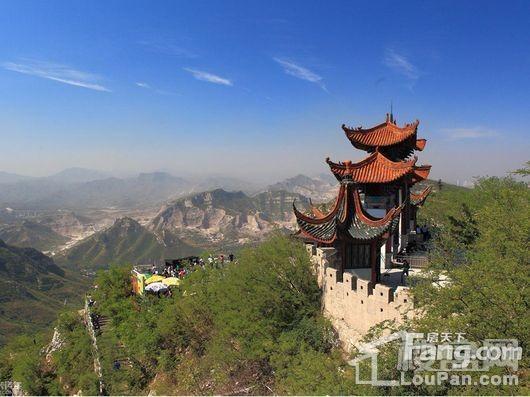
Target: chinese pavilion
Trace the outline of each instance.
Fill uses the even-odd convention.
[[[356,163],[345,161],[336,163],[327,158],[326,161],[340,185],[338,194],[330,213],[325,213],[311,205],[311,214],[307,215],[299,211],[293,203],[294,211],[299,229],[297,235],[306,241],[321,246],[335,247],[339,256],[336,264],[340,281],[344,272],[350,269],[370,269],[369,276],[372,285],[380,281],[381,269],[387,267],[390,261],[406,248],[409,233],[416,230],[416,212],[431,191],[430,187],[417,191],[414,186],[428,177],[431,165],[417,165],[417,157],[411,157],[414,152],[423,150],[427,140],[417,138],[419,121],[399,127],[391,114],[387,114],[385,122],[369,129],[342,127],[347,137],[355,148],[366,151],[370,154],[364,159]]]

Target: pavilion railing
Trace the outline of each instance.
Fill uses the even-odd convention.
[[[419,269],[426,268],[428,264],[428,257],[425,255],[398,255],[397,254],[396,261],[401,263],[405,260],[407,260],[411,268],[417,268]]]

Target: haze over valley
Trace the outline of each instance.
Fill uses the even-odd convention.
[[[334,178],[321,176],[311,177],[300,175],[269,185],[260,185],[235,178],[208,178],[191,180],[160,172],[140,174],[130,178],[117,178],[101,172],[78,168],[72,168],[48,177],[35,178],[5,173],[0,173],[0,239],[17,246],[38,248],[65,264],[71,263],[77,267],[106,265],[118,261],[141,262],[159,260],[169,256],[182,256],[210,249],[230,249],[261,240],[274,229],[293,230],[295,225],[292,204],[295,200],[303,207],[311,196],[315,203],[328,202],[336,192],[337,184]],[[87,251],[93,252],[86,257]]]

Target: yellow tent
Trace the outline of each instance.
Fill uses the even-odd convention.
[[[154,282],[158,282],[164,280],[164,277],[160,275],[152,275],[152,276],[148,278],[145,282],[146,285],[150,284]]]
[[[134,293],[141,295],[143,294],[145,286],[145,279],[146,279],[145,275],[133,270],[132,273],[131,278],[132,286]]]
[[[170,277],[162,280],[163,283],[169,286],[176,286],[180,284],[180,279],[176,277]]]

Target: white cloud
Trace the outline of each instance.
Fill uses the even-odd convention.
[[[481,127],[472,127],[470,128],[447,128],[442,130],[447,136],[449,140],[455,140],[472,139],[492,137],[499,135],[494,131],[488,130]]]
[[[323,82],[323,78],[310,70],[295,63],[291,61],[284,59],[275,57],[274,60],[283,67],[285,73],[300,79],[316,84],[320,87],[325,91],[327,90]]]
[[[418,68],[408,60],[405,56],[400,54],[396,52],[392,49],[387,49],[385,53],[384,64],[396,72],[411,80],[417,80],[420,75]]]
[[[169,40],[165,42],[161,41],[139,40],[138,44],[151,51],[167,55],[183,58],[193,59],[199,57],[195,53],[179,45],[174,44]]]
[[[214,74],[203,71],[198,70],[189,68],[184,68],[182,69],[192,74],[195,79],[211,83],[229,86],[233,85],[232,81]]]
[[[148,90],[157,94],[164,95],[179,95],[179,94],[169,91],[157,88],[145,82],[135,82],[134,84],[139,87],[143,89]]]
[[[64,65],[41,61],[24,61],[19,63],[13,62],[5,62],[1,63],[1,67],[8,70],[20,73],[39,77],[59,82],[70,85],[98,91],[110,92],[112,91],[96,82],[102,78],[96,75],[76,70]]]

